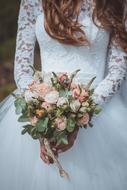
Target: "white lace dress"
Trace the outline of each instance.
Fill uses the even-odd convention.
[[[78,137],[73,147],[65,153],[60,154],[59,158],[62,164],[71,176],[70,183],[59,176],[53,164],[49,166],[43,163],[40,157],[40,151],[39,142],[34,140],[28,135],[21,136],[21,124],[17,122],[17,117],[15,113],[14,100],[11,96],[7,97],[0,105],[0,180],[0,190],[49,190],[53,189],[68,190],[126,190],[127,186],[127,125],[127,109],[126,102],[123,101],[120,88],[121,89],[125,79],[127,71],[127,65],[126,61],[127,55],[122,51],[120,47],[116,47],[109,43],[110,34],[104,30],[96,26],[93,22],[91,16],[92,9],[90,7],[89,1],[87,0],[82,7],[79,20],[86,27],[83,27],[91,43],[91,47],[79,47],[64,45],[53,39],[46,33],[44,26],[44,15],[40,0],[22,0],[19,13],[17,41],[16,50],[14,75],[18,90],[23,90],[33,81],[32,72],[29,66],[34,64],[34,50],[36,39],[37,39],[40,47],[40,51],[42,67],[42,76],[52,71],[58,72],[65,71],[69,73],[77,69],[81,69],[76,80],[81,81],[85,83],[94,76],[98,76],[93,85],[95,88],[94,98],[96,102],[103,106],[103,112],[94,121],[94,127],[79,131]]]

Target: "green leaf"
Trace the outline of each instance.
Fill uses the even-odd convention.
[[[89,95],[92,96],[94,92],[94,89],[90,89],[92,90],[89,90]]]
[[[26,128],[22,130],[21,134],[23,135],[28,132],[28,129]]]
[[[31,133],[31,136],[35,134],[36,134],[36,127],[32,127],[34,128],[31,128],[30,135]]]
[[[63,144],[67,145],[68,143],[68,139],[64,137],[60,138],[57,142],[57,145]]]
[[[64,132],[66,131],[59,133],[56,138],[57,140],[57,145],[64,144],[68,144],[67,134]]]
[[[38,121],[36,125],[38,133],[39,132],[44,132],[48,126],[48,124],[49,118],[47,117],[44,119],[42,119]]]
[[[26,125],[21,127],[26,128],[33,128],[33,126],[29,124]]]
[[[72,73],[71,76],[71,81],[73,81],[73,80],[77,74],[80,70],[81,69],[78,69]]]
[[[16,114],[21,114],[23,110],[25,110],[27,105],[25,99],[23,98],[19,98],[17,99],[16,99],[14,103],[16,110]]]
[[[59,117],[63,114],[64,110],[60,109],[58,109],[56,113],[56,117]]]
[[[92,129],[93,125],[91,122],[90,123],[89,121],[89,125]]]
[[[76,122],[74,118],[69,118],[67,122],[67,131],[71,133],[72,132],[74,131],[76,124]]]
[[[18,122],[26,122],[30,121],[30,118],[27,117],[23,115],[18,118]]]
[[[100,107],[96,107],[94,111],[95,111],[95,114],[99,114],[102,110]]]
[[[52,72],[53,76],[57,79],[57,74],[54,72]]]

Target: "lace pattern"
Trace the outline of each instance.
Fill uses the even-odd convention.
[[[101,81],[103,82],[100,82],[95,90],[94,94],[94,98],[96,102],[97,103],[101,105],[102,105],[106,102],[110,100],[112,96],[118,92],[120,88],[123,81],[125,80],[127,72],[127,54],[123,52],[120,48],[115,46],[116,45],[111,44],[109,48],[108,57],[108,73],[104,80]]]
[[[33,81],[32,75],[32,71],[30,67],[28,66],[33,65],[34,59],[34,49],[36,40],[35,31],[35,25],[37,16],[41,13],[42,9],[41,10],[41,5],[40,0],[22,0],[21,2],[18,20],[18,27],[16,45],[15,61],[14,68],[14,77],[18,88],[22,89],[27,87],[27,85]]]

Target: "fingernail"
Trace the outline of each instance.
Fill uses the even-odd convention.
[[[56,151],[56,148],[52,148],[53,151]]]
[[[48,161],[48,156],[46,156],[45,157]]]

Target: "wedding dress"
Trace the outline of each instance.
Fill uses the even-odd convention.
[[[45,75],[53,71],[58,72],[70,72],[81,69],[77,76],[76,81],[80,81],[86,84],[93,76],[97,76],[92,86],[95,88],[94,97],[95,101],[102,106],[103,110],[99,116],[93,120],[94,127],[80,130],[76,141],[73,147],[69,150],[59,155],[59,159],[65,169],[70,175],[71,180],[68,181],[60,177],[54,165],[47,165],[40,159],[40,150],[39,141],[35,141],[28,135],[21,136],[22,124],[17,121],[17,117],[14,106],[14,98],[10,95],[0,104],[0,190],[49,190],[53,189],[68,190],[127,190],[127,104],[122,100],[121,89],[127,73],[126,55],[121,48],[109,43],[110,34],[103,29],[96,26],[92,21],[90,4],[88,0],[83,5],[79,17],[80,23],[84,25],[83,29],[85,30],[87,36],[91,43],[90,47],[77,47],[70,45],[65,45],[60,43],[56,40],[51,38],[46,32],[44,26],[44,14],[42,8],[41,0],[22,0],[21,3],[18,22],[18,29],[16,49],[14,75],[18,91],[23,90],[33,81],[32,70],[28,65],[33,65],[34,59],[34,50],[36,38],[39,44],[42,68],[42,75],[45,79]]]

